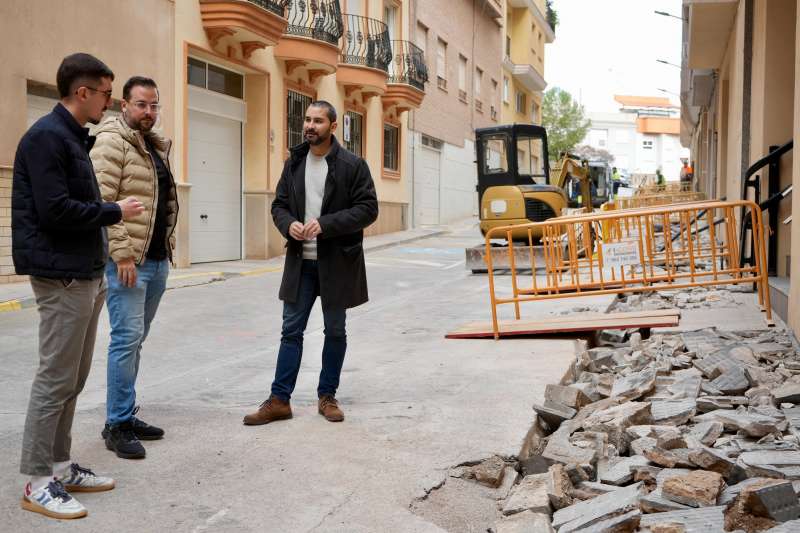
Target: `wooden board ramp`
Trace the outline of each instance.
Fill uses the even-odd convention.
[[[499,337],[527,336],[548,335],[597,331],[607,329],[633,329],[678,326],[681,312],[677,309],[611,313],[579,313],[533,320],[512,320],[499,322]],[[464,325],[446,334],[447,339],[494,338],[494,332],[491,322],[473,322]]]

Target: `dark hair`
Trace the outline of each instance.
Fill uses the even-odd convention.
[[[331,123],[336,122],[337,118],[337,112],[333,105],[327,101],[323,100],[318,100],[311,103],[309,107],[316,107],[325,109],[328,117]]]
[[[127,81],[123,87],[122,94],[122,98],[125,100],[129,100],[131,91],[133,88],[139,86],[152,88],[157,90],[157,85],[153,79],[142,76],[134,76],[127,80]]]
[[[57,81],[57,87],[61,98],[65,98],[69,96],[82,84],[88,81],[99,82],[101,78],[110,78],[113,82],[114,78],[114,74],[106,64],[92,55],[84,53],[76,53],[68,56],[63,59],[58,69],[56,77]]]

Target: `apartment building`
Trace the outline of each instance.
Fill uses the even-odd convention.
[[[80,6],[39,0],[10,0],[0,4],[0,25],[7,39],[8,68],[0,83],[4,96],[0,107],[7,126],[0,135],[0,277],[4,282],[13,271],[10,255],[10,170],[17,141],[30,123],[55,105],[55,72],[62,57],[77,50],[93,53],[108,63],[117,75],[114,96],[117,108],[124,80],[135,74],[151,75],[160,85],[163,110],[160,127],[173,139],[172,162],[182,209],[178,223],[176,258],[179,267],[202,262],[272,257],[283,253],[283,241],[271,221],[270,206],[289,146],[301,142],[304,110],[312,99],[328,99],[340,111],[338,139],[349,149],[364,157],[372,171],[380,205],[380,217],[366,232],[374,234],[407,228],[410,174],[408,112],[424,103],[428,73],[423,52],[410,42],[410,0],[146,0],[108,3],[97,0],[85,0]]]
[[[729,199],[754,198],[757,192],[762,201],[777,192],[788,191],[783,200],[767,212],[765,220],[768,224],[768,266],[773,307],[778,314],[787,321],[796,333],[800,332],[800,263],[790,258],[800,256],[800,232],[792,232],[793,213],[800,210],[800,202],[794,202],[787,188],[800,180],[800,158],[795,158],[787,143],[800,134],[800,78],[796,77],[800,46],[798,39],[798,2],[794,0],[771,0],[767,2],[748,0],[683,0],[683,40],[680,137],[684,146],[690,148],[698,187],[712,197],[725,197]]]

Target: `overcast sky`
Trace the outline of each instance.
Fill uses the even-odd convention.
[[[681,20],[657,15],[654,10],[664,11],[680,16],[682,0],[553,0],[553,6],[559,17],[555,41],[547,46],[545,60],[545,77],[549,88],[557,86],[567,90],[584,105],[587,112],[616,111],[619,107],[613,100],[614,94],[668,97],[677,105],[680,86],[680,70],[673,66],[656,63],[657,58],[679,65],[681,53]],[[677,94],[664,94],[660,88]]]

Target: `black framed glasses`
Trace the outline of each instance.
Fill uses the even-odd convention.
[[[111,100],[112,96],[112,90],[110,89],[106,91],[102,91],[96,88],[91,87],[87,86],[83,86],[87,89],[96,93],[99,93],[105,96],[106,100]],[[77,90],[76,93],[77,95]]]

